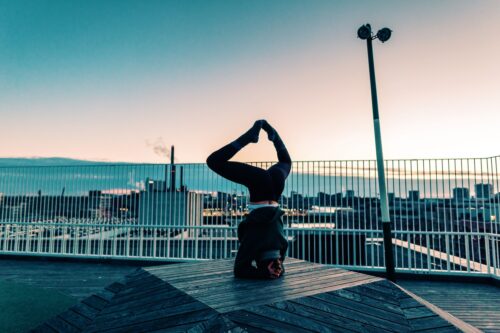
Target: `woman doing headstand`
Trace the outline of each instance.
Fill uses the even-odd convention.
[[[275,129],[264,120],[258,120],[248,131],[234,141],[214,152],[207,159],[207,166],[221,176],[229,180],[246,186],[250,193],[249,213],[238,227],[238,238],[241,243],[235,260],[234,271],[235,276],[239,278],[278,278],[284,273],[283,263],[288,244],[284,234],[281,216],[285,213],[279,208],[278,201],[284,189],[285,181],[291,170],[291,159],[283,142]],[[238,151],[251,142],[257,143],[261,128],[267,132],[269,140],[273,142],[278,156],[278,162],[266,170],[243,163],[229,161]],[[255,259],[257,267],[251,265]]]

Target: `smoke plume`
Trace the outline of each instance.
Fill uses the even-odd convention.
[[[170,160],[171,156],[170,151],[170,147],[167,146],[164,141],[162,137],[159,137],[152,141],[148,140],[146,140],[146,144],[147,146],[152,148],[154,153],[159,156],[167,160]],[[177,162],[178,160],[175,156],[174,158],[174,162]]]

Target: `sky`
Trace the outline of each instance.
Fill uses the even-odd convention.
[[[164,162],[170,146],[175,144],[176,160],[181,163],[204,162],[211,152],[237,138],[258,119],[267,119],[278,131],[287,146],[293,160],[324,160],[375,159],[375,150],[366,42],[356,38],[357,27],[370,22],[375,31],[386,26],[393,30],[392,38],[384,44],[374,40],[374,50],[384,157],[390,159],[468,157],[486,157],[499,155],[500,130],[500,46],[494,33],[500,30],[500,0],[391,1],[281,0],[229,1],[181,0],[177,1],[65,0],[0,1],[0,157],[63,157],[103,161]],[[264,132],[258,143],[246,147],[233,158],[242,161],[274,161],[277,157]]]

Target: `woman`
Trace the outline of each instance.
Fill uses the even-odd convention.
[[[279,278],[284,272],[283,263],[288,244],[284,234],[281,217],[284,213],[279,207],[278,202],[284,188],[285,181],[291,169],[291,159],[283,142],[275,129],[264,120],[258,120],[248,131],[234,141],[211,154],[207,159],[207,166],[221,176],[229,180],[246,186],[250,193],[249,213],[243,221],[238,225],[238,237],[240,245],[235,261],[234,273],[237,278]],[[278,158],[278,162],[266,170],[243,163],[229,161],[237,152],[251,142],[258,143],[260,129],[266,130],[269,139],[275,146]],[[257,267],[251,265],[255,259]]]

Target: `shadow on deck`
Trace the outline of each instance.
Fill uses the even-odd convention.
[[[121,280],[111,284],[98,294],[93,295],[36,328],[35,332],[242,332],[445,332],[471,331],[476,331],[473,327],[464,323],[445,312],[425,305],[396,285],[386,280],[368,275],[325,266],[291,258],[287,258],[286,275],[276,280],[237,280],[232,275],[233,259],[151,267],[138,269]]]

